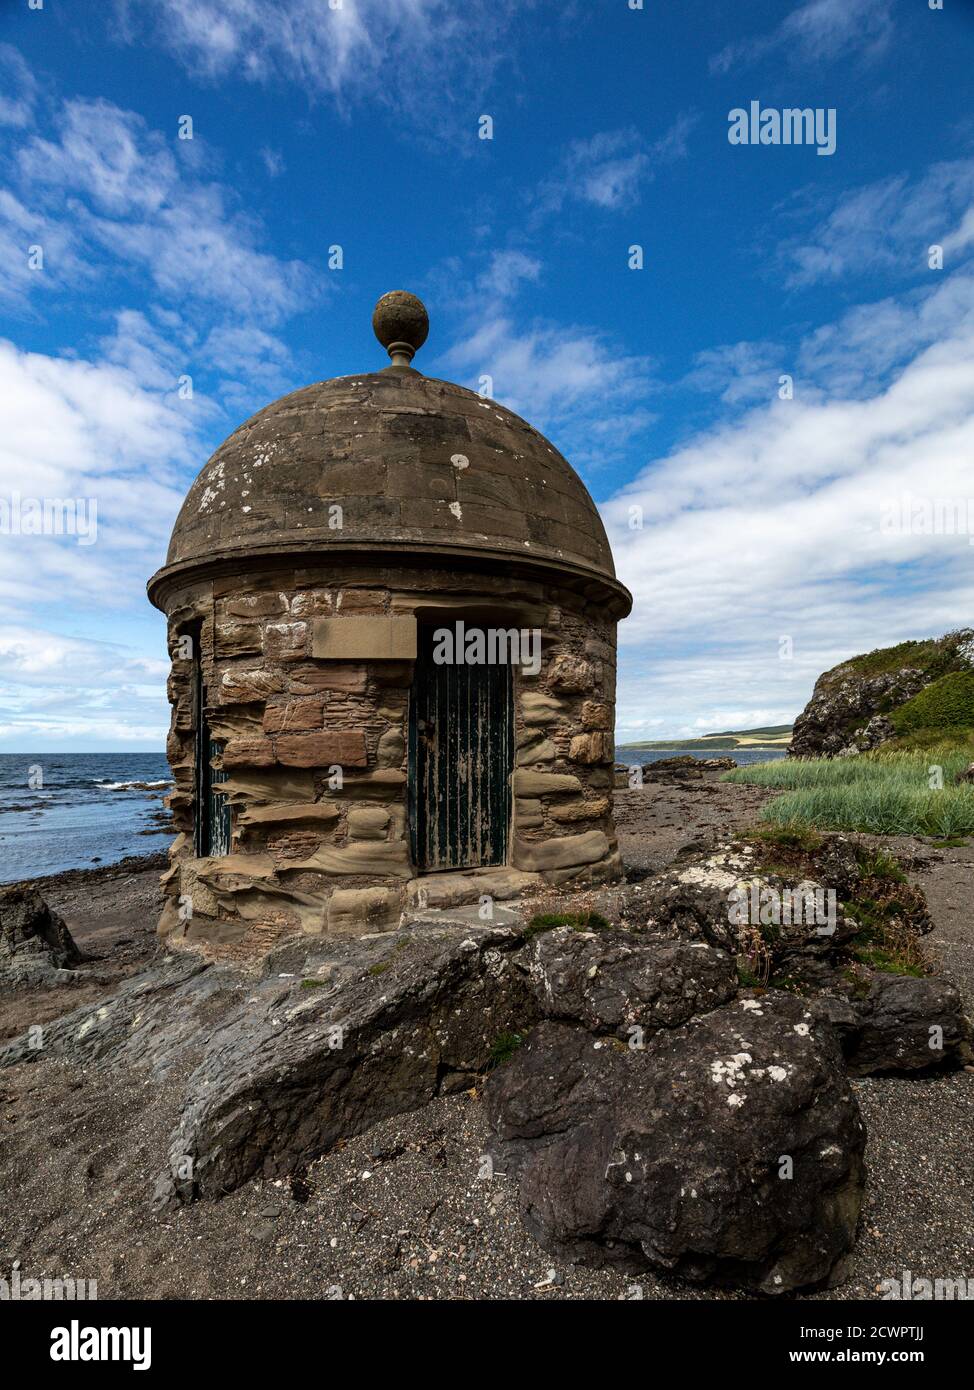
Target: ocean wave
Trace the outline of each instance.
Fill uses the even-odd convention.
[[[133,780],[129,781],[111,782],[96,779],[94,784],[101,790],[106,791],[133,790],[155,790],[173,785],[172,779],[165,779],[154,781]]]

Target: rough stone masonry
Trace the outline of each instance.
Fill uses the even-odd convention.
[[[424,883],[410,841],[410,711],[420,662],[417,631],[430,622],[530,630],[540,635],[541,665],[512,669],[513,736],[507,765],[498,770],[508,798],[503,861],[484,869],[480,890],[504,897],[509,885],[613,878],[620,865],[612,820],[616,622],[631,609],[631,596],[617,580],[599,514],[574,470],[546,439],[518,416],[469,390],[423,376],[408,364],[426,335],[426,314],[418,300],[397,292],[382,299],[373,322],[394,363],[382,371],[332,380],[297,391],[252,416],[219,448],[191,487],[174,528],[166,566],[149,581],[149,598],[167,614],[171,660],[169,755],[176,785],[171,804],[176,827],[161,931],[182,937],[247,941],[259,952],[290,931],[356,933],[391,926]],[[208,795],[215,816],[229,804],[228,840],[212,853],[202,841]],[[473,776],[460,766],[455,800],[476,800]]]

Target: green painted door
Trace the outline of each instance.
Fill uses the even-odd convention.
[[[195,844],[196,854],[201,857],[217,857],[229,854],[231,845],[231,808],[227,797],[213,791],[214,786],[229,779],[228,774],[214,765],[223,749],[223,744],[211,737],[206,718],[206,696],[201,673],[197,666],[196,687],[196,775]]]
[[[421,871],[506,864],[511,813],[511,778],[513,743],[512,673],[509,665],[437,665],[432,661],[433,627],[420,628],[418,654],[410,701],[409,736],[409,793],[411,850],[414,862]]]

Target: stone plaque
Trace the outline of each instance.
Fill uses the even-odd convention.
[[[417,624],[414,616],[350,616],[333,618],[318,618],[313,620],[311,652],[313,658],[344,661],[413,660],[417,653]]]

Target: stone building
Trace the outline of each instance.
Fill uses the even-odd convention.
[[[557,450],[522,418],[468,389],[423,375],[410,365],[429,329],[425,309],[415,297],[396,291],[379,301],[372,323],[392,362],[383,370],[339,378],[297,390],[256,413],[217,450],[192,485],[176,521],[166,563],[148,582],[149,598],[168,618],[172,723],[167,749],[176,784],[171,800],[176,828],[160,930],[230,941],[255,933],[364,931],[396,924],[405,906],[509,896],[536,883],[612,878],[619,865],[612,815],[616,623],[631,609],[631,597],[616,577],[603,524],[581,480]]]

